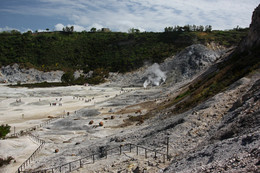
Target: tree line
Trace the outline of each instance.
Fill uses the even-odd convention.
[[[172,27],[174,26],[165,27],[164,32],[193,32],[197,31],[200,32],[211,32],[212,30],[212,26],[210,25],[202,26],[204,25],[195,26],[197,25],[188,25],[180,26],[178,25],[176,26]]]

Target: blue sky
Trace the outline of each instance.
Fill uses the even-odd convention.
[[[88,31],[93,27],[99,29],[105,27],[109,28],[113,31],[118,31],[127,32],[129,28],[137,28],[143,31],[152,31],[157,32],[163,31],[165,27],[170,26],[190,24],[201,25],[212,25],[214,29],[232,29],[238,25],[242,27],[248,27],[251,21],[252,11],[260,4],[259,0],[0,0],[0,31],[16,29],[22,32],[29,30],[35,31],[36,30],[41,31],[47,28],[51,30],[60,30],[65,26],[69,26],[73,25],[76,31]]]

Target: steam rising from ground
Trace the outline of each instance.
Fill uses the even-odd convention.
[[[143,85],[145,89],[148,85],[152,84],[151,85],[159,86],[161,83],[165,82],[166,78],[166,76],[165,72],[161,71],[160,66],[156,63],[153,64],[153,65],[148,68],[146,72],[147,74],[148,80],[147,78]]]

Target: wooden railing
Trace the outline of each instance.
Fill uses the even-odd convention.
[[[16,133],[9,134],[5,137],[7,138],[12,137],[18,137],[23,135],[27,135],[26,134],[38,129],[56,120],[60,118],[64,118],[65,116],[66,115],[62,115],[54,118],[52,118],[38,125],[22,130]]]
[[[51,168],[46,169],[37,171],[33,171],[33,173],[46,173],[67,172],[71,172],[78,169],[83,167],[84,166],[82,165],[95,163],[98,159],[104,158],[108,158],[108,156],[113,154],[117,154],[121,155],[124,151],[134,152],[135,149],[136,155],[141,155],[141,150],[144,150],[144,154],[145,158],[148,158],[148,152],[152,153],[153,158],[156,159],[161,156],[162,158],[163,156],[163,163],[165,163],[167,158],[169,158],[167,154],[160,152],[156,150],[145,147],[139,145],[128,143],[123,145],[122,145],[112,148],[104,150],[102,153],[96,153],[79,159],[62,165]],[[28,171],[24,170],[26,171],[21,171],[18,173],[32,173],[32,171]]]
[[[69,162],[65,164],[51,168],[46,169],[37,171],[27,171],[26,168],[36,157],[36,155],[43,147],[45,143],[45,141],[31,134],[30,132],[46,125],[59,118],[65,118],[65,114],[60,116],[55,118],[53,118],[45,122],[33,127],[20,131],[20,132],[9,135],[9,137],[25,135],[26,134],[27,135],[36,142],[40,144],[39,146],[27,160],[20,166],[16,172],[17,173],[42,173],[71,172],[78,169],[83,167],[83,165],[88,164],[95,163],[96,160],[100,159],[105,157],[106,158],[110,155],[114,154],[118,154],[120,155],[125,151],[129,151],[130,153],[136,150],[136,155],[140,155],[143,154],[139,151],[143,150],[145,158],[148,158],[148,152],[152,153],[154,159],[158,158],[160,154],[163,158],[163,163],[165,163],[166,159],[170,159],[169,158],[168,152],[169,138],[167,138],[167,152],[166,154],[158,151],[154,149],[152,149],[135,144],[129,143],[105,150],[100,153],[95,153],[90,155],[71,162]]]
[[[42,127],[60,118],[64,118],[66,116],[64,115],[60,115],[60,116],[53,118],[49,119],[49,120],[42,123],[38,125],[22,130],[21,131],[16,133],[10,134],[7,135],[7,139],[9,137],[17,137],[25,135],[27,135],[36,142],[40,144],[39,146],[26,161],[22,163],[22,164],[18,169],[16,172],[17,173],[23,172],[28,165],[36,158],[36,154],[42,149],[45,143],[45,141],[31,134],[32,131],[37,130],[37,129]],[[68,113],[67,115],[69,115]]]
[[[36,158],[36,154],[42,149],[45,143],[45,141],[40,139],[37,137],[31,134],[26,134],[36,142],[40,144],[38,148],[34,151],[28,159],[24,162],[23,163],[18,169],[17,172],[19,173],[23,171],[24,169],[25,171],[26,166],[27,166]]]

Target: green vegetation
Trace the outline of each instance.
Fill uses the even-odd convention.
[[[53,83],[44,82],[40,83],[26,84],[8,85],[11,87],[20,87],[35,88],[41,88],[52,87],[67,86],[70,84],[66,83],[59,83],[55,82]]]
[[[165,58],[174,54],[185,47],[195,43],[200,43],[204,44],[209,42],[214,41],[228,47],[238,43],[247,33],[247,30],[238,31],[234,30],[230,31],[195,32],[174,32],[154,33],[150,32],[142,33],[137,32],[131,33],[101,32],[84,32],[78,33],[69,31],[63,32],[33,33],[29,32],[22,34],[15,32],[7,33],[5,32],[0,34],[0,66],[16,63],[22,64],[25,67],[34,67],[38,69],[46,71],[59,69],[67,71],[71,70],[82,69],[86,72],[99,68],[103,68],[107,70],[117,72],[117,71],[124,72],[135,69],[143,65],[144,61],[157,62],[161,62]]]
[[[7,125],[1,125],[0,128],[0,138],[4,138],[10,131],[11,126],[10,128],[10,126],[6,124]]]
[[[162,33],[142,32],[133,28],[129,30],[129,33],[98,31],[93,27],[90,32],[73,32],[73,27],[64,28],[64,31],[60,32],[33,33],[29,31],[22,34],[17,31],[5,32],[0,33],[0,67],[15,63],[19,63],[21,67],[28,68],[35,68],[43,71],[58,70],[62,70],[66,72],[63,78],[63,82],[74,84],[87,82],[95,84],[104,81],[103,74],[109,71],[114,72],[125,72],[133,70],[143,66],[144,62],[159,63],[169,56],[173,55],[190,45],[199,43],[206,44],[213,41],[223,46],[228,47],[238,44],[241,39],[247,34],[248,29],[237,29],[226,31],[211,31],[211,26],[205,26],[203,31],[197,30],[190,30],[188,31],[183,29],[173,30],[169,26],[167,32]],[[71,75],[74,71],[80,69],[86,73],[90,71],[96,71],[95,76],[90,79],[81,78],[75,81]],[[179,28],[188,28],[184,26]],[[99,72],[102,68],[102,73]]]

